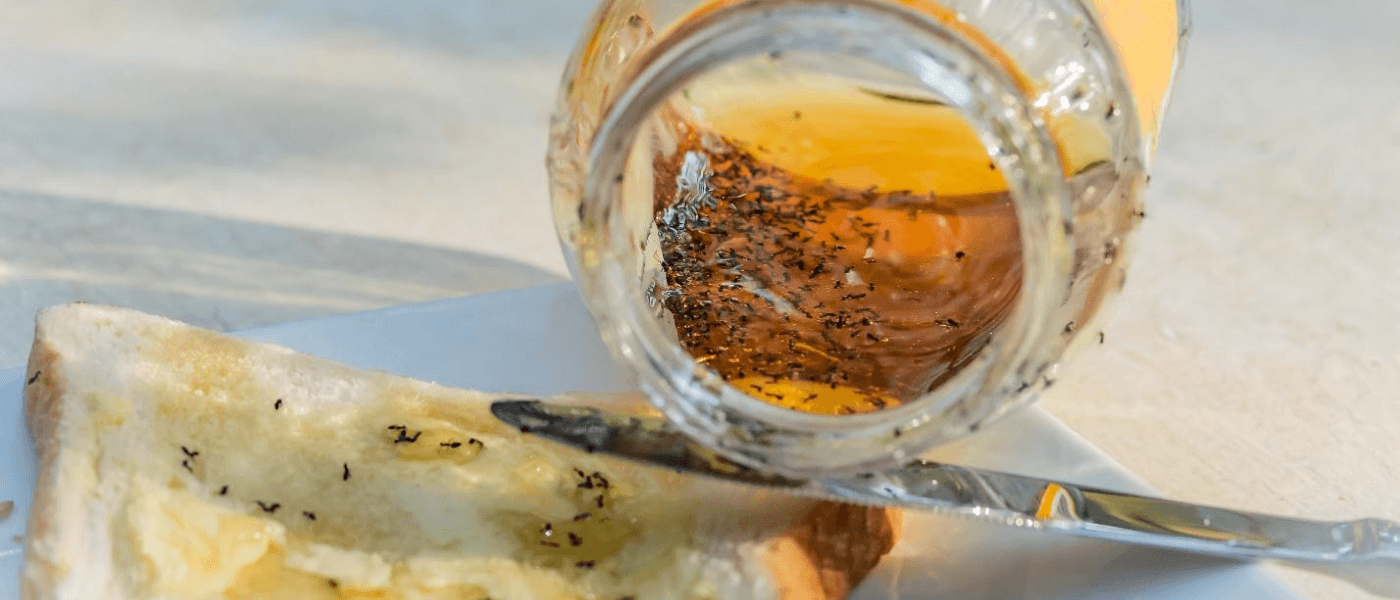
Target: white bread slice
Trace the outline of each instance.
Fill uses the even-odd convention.
[[[26,600],[71,599],[440,598],[649,600],[667,598],[825,599],[843,597],[894,544],[897,515],[885,510],[770,496],[573,450],[526,436],[499,423],[487,411],[492,397],[375,372],[362,371],[276,346],[239,339],[133,311],[92,305],[66,305],[39,314],[25,395],[28,420],[41,463],[28,532],[22,596]]]

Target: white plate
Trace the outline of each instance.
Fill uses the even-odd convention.
[[[307,321],[250,331],[245,334],[351,364],[454,385],[494,391],[547,395],[573,390],[622,391],[634,389],[626,372],[610,361],[572,284],[558,285]],[[909,515],[901,543],[854,597],[867,600],[1084,599],[1193,600],[1199,598],[1229,598],[1239,600],[1291,600],[1299,597],[1256,566],[931,515]],[[1079,483],[1150,493],[1150,489],[1043,411],[1032,408],[983,431],[973,438],[938,451],[934,457],[984,467],[1065,479]],[[15,499],[15,514],[0,524],[0,600],[17,598],[23,532],[33,488],[35,465],[19,402],[26,373],[18,368],[0,371],[0,502]]]

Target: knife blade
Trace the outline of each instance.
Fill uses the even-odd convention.
[[[724,481],[857,504],[928,511],[992,521],[1008,525],[1245,560],[1270,559],[1342,579],[1372,593],[1400,599],[1400,523],[1377,519],[1327,522],[1285,517],[1198,505],[1018,475],[919,460],[887,471],[843,477],[804,479],[766,472],[730,460],[672,428],[663,418],[624,415],[596,408],[554,405],[536,400],[506,400],[493,403],[491,411],[498,419],[525,432],[579,448]]]

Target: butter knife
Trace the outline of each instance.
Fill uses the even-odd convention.
[[[508,400],[492,403],[492,414],[512,427],[591,452],[598,452],[722,480],[844,502],[926,511],[987,520],[1008,525],[1244,560],[1272,560],[1345,580],[1369,592],[1400,599],[1400,523],[1377,519],[1331,522],[1306,520],[1189,504],[1025,476],[921,461],[883,472],[817,479],[800,479],[758,470],[726,459],[669,426],[662,418],[623,415],[593,408],[554,405],[534,400]]]

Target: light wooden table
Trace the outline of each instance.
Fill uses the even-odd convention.
[[[77,299],[125,304],[220,328],[235,329],[339,312],[545,283],[567,277],[550,225],[543,166],[546,122],[560,65],[592,3],[581,0],[399,0],[307,0],[297,3],[157,0],[138,4],[83,0],[44,3],[10,0],[0,21],[0,366],[23,362],[34,311],[42,305]],[[1171,497],[1313,517],[1400,516],[1400,223],[1400,112],[1398,4],[1383,1],[1201,0],[1196,5],[1196,30],[1157,160],[1146,221],[1126,292],[1107,328],[1107,342],[1077,358],[1044,399],[1045,407]],[[1365,597],[1347,588],[1286,572],[1300,591],[1318,598]]]

